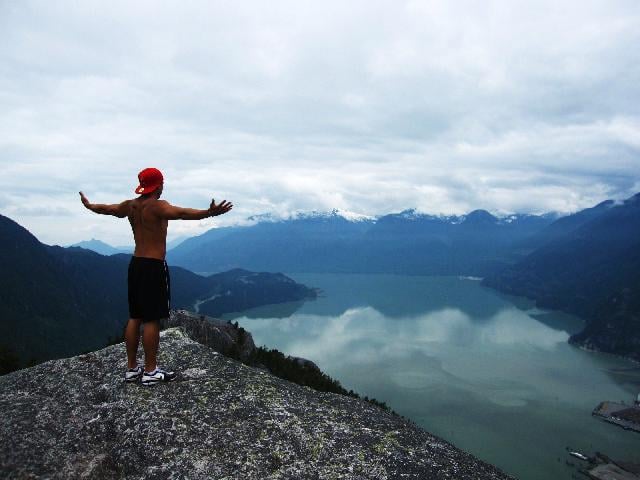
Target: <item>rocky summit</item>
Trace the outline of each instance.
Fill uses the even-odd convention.
[[[0,478],[179,479],[497,479],[509,478],[496,468],[480,461],[421,429],[409,421],[362,400],[331,393],[323,393],[280,379],[261,369],[249,367],[191,339],[183,327],[162,331],[159,364],[179,372],[175,382],[148,387],[123,381],[126,364],[124,343],[67,359],[54,360],[0,377]]]

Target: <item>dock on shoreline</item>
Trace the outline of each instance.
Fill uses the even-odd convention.
[[[593,410],[592,415],[597,416],[610,423],[612,423],[628,430],[632,430],[640,433],[640,404],[630,405],[608,401],[603,401]]]

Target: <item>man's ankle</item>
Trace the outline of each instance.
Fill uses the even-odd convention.
[[[155,366],[154,367],[149,369],[150,368],[145,367],[145,373],[151,373],[155,372],[156,368],[157,370],[157,365]]]

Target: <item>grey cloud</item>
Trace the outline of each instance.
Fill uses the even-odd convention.
[[[77,191],[82,189],[93,201],[114,202],[131,197],[138,170],[154,164],[166,172],[166,197],[178,204],[206,206],[211,197],[234,200],[234,213],[216,220],[222,224],[270,210],[278,213],[339,208],[372,215],[414,207],[437,213],[461,213],[477,207],[497,211],[574,211],[609,197],[619,198],[635,193],[639,186],[640,148],[640,5],[636,2],[493,2],[484,6],[470,2],[356,1],[301,5],[297,2],[192,2],[188,6],[145,2],[88,2],[80,3],[0,2],[0,189],[4,191],[3,207],[50,239],[73,243],[94,228],[112,243],[128,243],[129,227],[86,219],[78,208]],[[25,203],[45,202],[73,214],[56,226],[19,212]],[[212,223],[175,226],[182,232],[200,232]]]
[[[61,207],[39,206],[25,206],[23,207],[15,207],[10,209],[7,213],[12,216],[17,217],[21,217],[25,216],[32,217],[68,217],[73,215],[72,211],[66,208]]]

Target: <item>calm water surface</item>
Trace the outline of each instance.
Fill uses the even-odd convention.
[[[290,274],[297,281],[322,290],[321,297],[314,301],[264,307],[229,316],[252,333],[256,344],[310,359],[345,387],[381,401],[434,434],[521,479],[569,479],[578,472],[565,462],[581,463],[566,454],[566,446],[591,454],[599,450],[616,459],[640,461],[640,435],[605,423],[591,416],[592,409],[602,400],[632,401],[640,390],[640,370],[636,364],[607,355],[584,352],[566,343],[570,334],[581,329],[582,321],[566,314],[536,309],[530,301],[503,295],[480,285],[478,281],[453,277],[431,277],[384,275]]]

